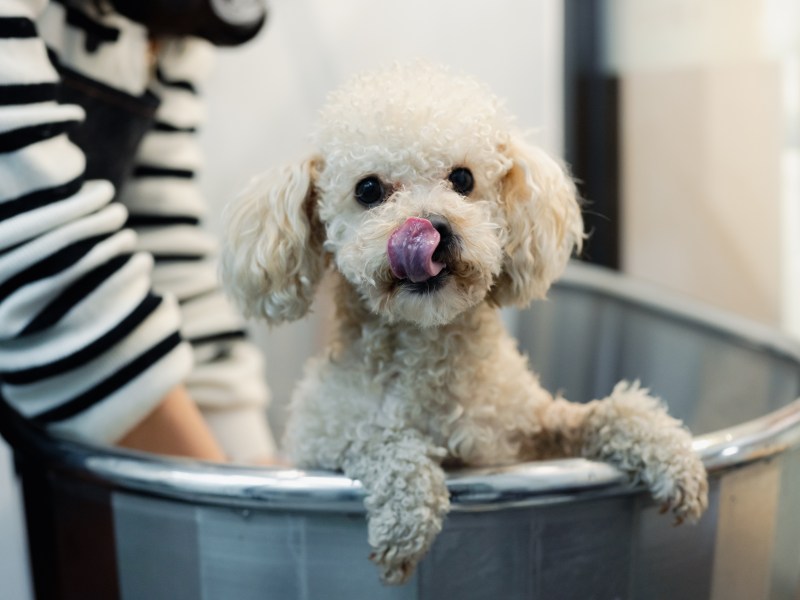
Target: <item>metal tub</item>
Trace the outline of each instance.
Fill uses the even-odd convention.
[[[39,598],[182,600],[403,599],[694,599],[745,600],[797,598],[800,561],[800,483],[800,348],[771,330],[681,301],[607,272],[575,264],[552,292],[551,300],[510,316],[511,325],[547,387],[580,402],[606,395],[619,378],[640,379],[694,430],[696,446],[711,474],[710,508],[698,525],[675,527],[642,490],[629,487],[619,472],[605,464],[578,459],[523,464],[508,468],[452,473],[448,481],[454,508],[433,548],[409,583],[401,587],[382,587],[369,557],[360,484],[336,474],[223,466],[165,460],[51,439],[3,414],[0,422],[15,451],[24,491],[35,586]]]

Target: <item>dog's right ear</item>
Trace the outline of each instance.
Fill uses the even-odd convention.
[[[221,275],[224,286],[245,316],[265,318],[270,324],[298,319],[307,313],[324,270],[322,247],[324,229],[317,216],[314,180],[319,166],[319,158],[313,157],[299,163],[273,169],[254,179],[243,193],[227,207],[224,216],[225,235],[221,260]]]
[[[503,150],[512,164],[502,182],[502,204],[505,210],[508,232],[503,269],[492,290],[492,298],[497,305],[525,307],[534,299],[544,298],[551,284],[564,270],[574,249],[580,250],[584,236],[579,198],[573,181],[565,167],[541,149],[513,135]]]

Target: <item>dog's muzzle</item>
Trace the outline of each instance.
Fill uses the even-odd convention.
[[[440,274],[445,267],[444,263],[434,260],[434,256],[442,238],[440,231],[443,227],[449,229],[449,225],[442,217],[433,217],[429,219],[414,217],[409,217],[403,225],[393,232],[388,241],[387,251],[390,267],[393,275],[399,279],[407,279],[413,283],[424,282]]]

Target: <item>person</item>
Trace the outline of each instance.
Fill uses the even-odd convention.
[[[268,396],[260,353],[246,338],[243,323],[224,298],[217,283],[214,240],[201,227],[205,204],[195,179],[202,162],[196,135],[205,115],[199,89],[210,68],[214,44],[243,43],[262,27],[266,14],[260,0],[112,0],[4,0],[0,5],[0,396],[18,415],[57,434],[88,441],[211,460],[267,460],[274,448],[264,414]]]

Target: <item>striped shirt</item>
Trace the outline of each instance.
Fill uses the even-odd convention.
[[[70,3],[41,0],[1,0],[0,5],[0,394],[19,414],[63,434],[89,441],[114,442],[136,425],[174,385],[184,381],[231,458],[247,458],[270,453],[271,443],[263,417],[267,397],[260,354],[245,338],[243,323],[221,294],[216,277],[216,241],[200,227],[206,206],[194,178],[202,162],[195,133],[206,115],[198,90],[213,58],[210,45],[198,39],[175,39],[162,44],[153,66],[148,59],[148,37],[145,28],[116,14],[100,14],[91,2]],[[77,88],[95,83],[122,103],[156,95],[155,121],[138,144],[132,172],[117,194],[110,182],[91,178],[85,155],[74,142],[87,116],[79,106],[57,102],[66,73]]]

